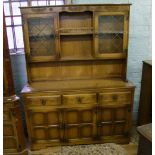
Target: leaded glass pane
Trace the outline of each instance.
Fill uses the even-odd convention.
[[[103,16],[99,16],[99,28],[98,26],[99,34],[99,52],[102,53],[109,53],[122,52],[123,50],[123,42],[124,24],[124,16],[120,15],[114,15],[116,16],[110,15],[105,15]]]
[[[110,33],[115,32],[113,33],[119,32],[117,33],[122,33],[124,29],[124,16],[118,15],[120,16],[99,16],[99,32]]]
[[[102,53],[109,53],[122,52],[123,50],[123,35],[121,34],[100,34],[99,37],[99,52]]]
[[[54,19],[52,17],[40,18],[42,17],[37,18],[37,17],[35,18],[31,18],[28,20],[29,30],[30,49],[31,55],[34,56],[44,56],[53,55],[55,51],[55,47],[54,42],[55,38],[54,31]]]

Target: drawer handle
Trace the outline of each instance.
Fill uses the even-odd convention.
[[[97,123],[98,128],[99,127],[102,127],[102,124],[101,123]]]
[[[44,100],[42,100],[42,105],[46,105],[46,101]]]
[[[117,95],[113,95],[112,98],[113,100],[117,100],[118,98],[118,96]]]
[[[82,101],[82,100],[79,96],[77,99],[78,103],[81,103]]]

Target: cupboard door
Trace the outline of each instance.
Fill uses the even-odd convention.
[[[112,12],[110,13],[106,12],[104,13],[99,12],[95,13],[95,54],[98,57],[103,57],[109,55],[109,54],[114,57],[118,57],[122,58],[125,54],[126,48],[127,50],[128,26],[128,14],[124,12]]]
[[[3,129],[4,130],[3,135],[3,143],[4,143],[3,147],[6,151],[8,149],[12,149],[17,151],[19,146],[18,143],[17,135],[15,127],[15,124],[8,122],[4,122]]]
[[[5,151],[8,150],[12,150],[17,151],[22,147],[19,144],[19,138],[18,140],[19,133],[17,133],[17,127],[16,127],[18,119],[15,117],[11,111],[11,107],[9,110],[9,107],[7,111],[6,108],[6,107],[4,104],[4,109],[6,110],[5,113],[7,112],[7,117],[4,117],[3,126],[3,143],[4,143],[3,147]]]
[[[76,108],[64,109],[64,114],[63,112],[64,118],[64,128],[65,126],[64,141],[66,142],[73,143],[80,142],[85,143],[89,141],[92,141],[93,139],[96,135],[96,123],[95,125],[96,120],[96,116],[95,111],[93,107],[90,106],[86,108]]]
[[[130,125],[131,113],[131,107],[128,105],[124,105],[126,106],[112,106],[106,107],[100,106],[99,108],[97,120],[97,126],[98,138],[99,136],[102,140],[103,139],[109,136],[124,136],[128,135]]]
[[[33,108],[28,110],[28,118],[29,126],[28,128],[30,129],[29,133],[32,141],[38,143],[36,142],[45,143],[49,143],[47,142],[55,143],[59,143],[61,140],[62,135],[61,126],[61,112],[55,108],[47,107],[43,107],[45,108],[36,109],[38,108],[33,109]]]
[[[34,15],[29,15],[25,17],[24,18],[24,25],[25,45],[26,51],[28,58],[29,61],[47,61],[51,60],[57,56],[58,54],[58,42],[57,19],[57,15],[55,14],[50,15],[50,14],[36,14]]]

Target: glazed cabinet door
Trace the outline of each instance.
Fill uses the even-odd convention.
[[[127,48],[128,40],[127,41],[128,35],[128,13],[124,12],[95,12],[95,22],[94,20],[95,26],[95,36],[94,34],[95,40],[95,46],[94,44],[95,50],[95,56],[98,57],[118,58],[122,58],[125,57]]]
[[[29,134],[30,140],[32,143],[46,143],[56,144],[60,143],[62,136],[61,124],[62,120],[61,113],[57,108],[52,107],[41,107],[39,108],[32,108],[28,109],[27,113],[28,117],[27,122],[29,130]]]
[[[23,25],[25,44],[26,53],[28,61],[32,61],[30,62],[36,61],[40,62],[41,61],[48,61],[54,59],[58,56],[58,42],[57,19],[57,14],[53,13],[51,14],[38,14],[24,15],[23,18]]]
[[[76,144],[77,143],[85,143],[92,142],[94,137],[96,136],[96,126],[95,121],[96,123],[96,117],[95,108],[90,106],[86,106],[88,107],[67,108],[63,110],[64,126],[64,142],[72,143]]]

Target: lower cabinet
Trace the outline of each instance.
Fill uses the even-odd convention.
[[[26,148],[25,137],[22,122],[22,120],[19,108],[19,98],[16,96],[11,96],[9,97],[5,97],[3,98],[4,102],[3,107],[3,146],[4,154],[11,153],[15,153],[23,151]]]
[[[28,109],[27,114],[27,119],[29,134],[31,143],[48,143],[50,142],[52,144],[59,144],[62,138],[61,128],[62,128],[61,112],[56,108],[52,107],[38,107],[36,108],[32,108]]]
[[[112,137],[118,138],[124,136],[128,136],[129,134],[130,123],[131,113],[131,107],[128,105],[122,105],[124,106],[116,107],[102,107],[104,106],[99,107],[98,113],[97,118],[98,116],[97,123],[97,132],[99,139],[104,140],[109,136],[114,136]]]
[[[129,143],[129,134],[131,122],[131,115],[134,89],[126,90],[117,91],[111,92],[106,91],[99,93],[90,92],[74,93],[63,94],[43,93],[27,93],[23,94],[25,102],[25,108],[27,124],[29,139],[31,143],[31,149],[33,150],[47,147],[57,145],[87,144],[94,143],[114,142],[119,143]]]

